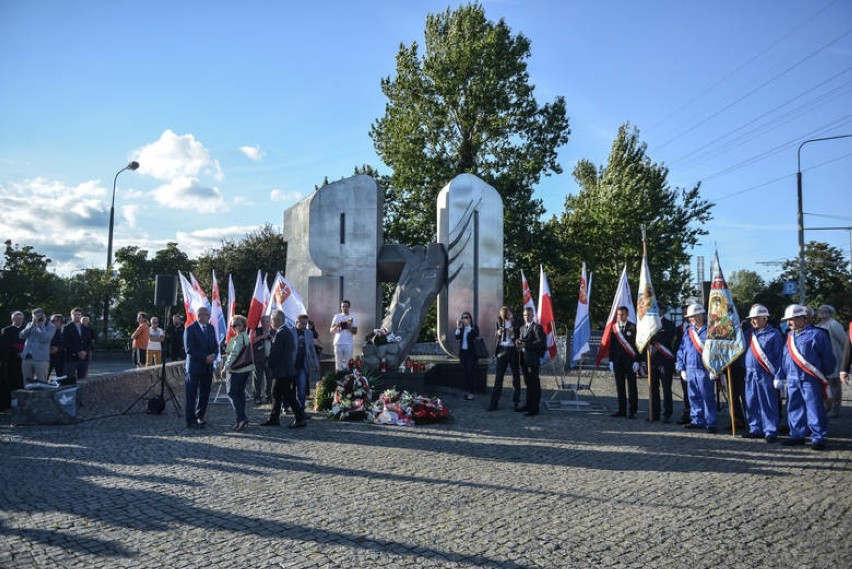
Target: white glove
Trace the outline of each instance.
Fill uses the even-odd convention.
[[[610,372],[614,372],[614,364],[613,362],[609,362],[608,367]]]
[[[634,373],[637,373],[639,370],[639,364],[638,362],[634,362],[632,365],[632,369]]]
[[[773,385],[776,390],[781,390],[783,387],[783,380],[779,379],[775,379],[773,382]]]
[[[687,381],[687,374],[685,370],[681,370],[680,372],[680,376],[683,381]]]
[[[712,372],[710,372],[709,375],[709,377],[711,381],[715,381],[718,377],[718,375]]]

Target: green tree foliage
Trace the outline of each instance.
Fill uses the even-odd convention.
[[[767,287],[767,283],[758,273],[748,270],[739,270],[731,273],[727,280],[730,290],[739,314],[741,318],[746,318],[752,304],[759,303],[758,299]]]
[[[670,188],[667,181],[668,169],[654,162],[646,155],[646,144],[640,142],[638,131],[625,124],[620,127],[606,166],[597,167],[587,160],[578,162],[573,174],[581,188],[579,194],[566,197],[564,214],[550,220],[542,237],[549,253],[545,269],[551,277],[551,289],[576,291],[582,261],[594,273],[591,313],[594,320],[600,323],[608,315],[618,278],[626,262],[632,291],[635,295],[643,249],[640,223],[647,227],[647,248],[652,281],[659,300],[669,306],[675,306],[690,290],[687,252],[706,231],[703,226],[711,217],[712,204],[700,198],[699,184],[691,189]],[[559,322],[573,321],[573,308],[562,303],[554,307]]]
[[[212,270],[216,270],[223,304],[227,296],[227,279],[229,272],[232,276],[237,297],[236,313],[246,315],[254,289],[258,269],[267,276],[270,283],[276,272],[285,273],[287,247],[282,234],[269,223],[262,227],[245,235],[241,240],[224,240],[221,247],[205,254],[198,259],[196,277],[202,285],[209,296],[212,283]]]
[[[3,262],[0,268],[0,322],[4,326],[8,324],[8,318],[13,311],[23,311],[28,321],[30,311],[36,307],[41,307],[50,312],[59,311],[67,313],[68,309],[62,288],[62,279],[47,270],[48,266],[53,261],[44,255],[36,252],[32,246],[19,247],[10,240],[6,240]]]
[[[823,242],[809,241],[805,247],[805,266],[806,296],[807,304],[815,309],[820,305],[827,304],[834,306],[841,321],[846,322],[852,317],[852,282],[850,278],[849,265],[841,250]],[[789,280],[798,281],[799,269],[798,258],[786,260],[783,266],[783,272],[776,284],[780,288],[783,282]],[[798,302],[798,295],[788,302]]]
[[[423,55],[418,44],[401,45],[396,57],[396,76],[383,79],[380,86],[388,100],[384,115],[373,124],[370,134],[378,154],[393,173],[381,182],[385,189],[385,235],[389,240],[409,245],[432,243],[436,233],[436,197],[442,186],[461,173],[474,173],[498,190],[504,201],[504,226],[507,267],[516,266],[530,223],[536,223],[543,211],[542,201],[533,198],[533,188],[544,175],[563,172],[557,161],[557,148],[567,142],[570,132],[564,98],[540,106],[535,99],[527,68],[531,42],[522,34],[513,34],[503,19],[496,23],[487,20],[482,5],[474,4],[427,16]]]

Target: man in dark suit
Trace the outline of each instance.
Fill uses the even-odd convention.
[[[673,405],[672,382],[673,381],[676,352],[673,345],[677,331],[673,321],[663,316],[661,320],[662,327],[654,336],[648,345],[651,350],[651,387],[652,409],[655,420],[661,418],[664,423],[670,423],[673,412]],[[665,311],[663,305],[659,303],[659,310],[661,314]],[[662,387],[662,418],[661,414],[661,402],[660,391]]]
[[[515,343],[521,354],[522,373],[527,387],[527,397],[525,406],[516,410],[525,412],[525,416],[534,416],[539,414],[541,394],[540,371],[540,364],[547,347],[545,334],[542,328],[535,320],[534,310],[530,307],[524,307],[524,321],[519,338]]]
[[[636,325],[628,320],[628,309],[622,305],[616,309],[617,320],[612,326],[612,339],[609,352],[610,369],[614,374],[616,383],[618,402],[618,411],[611,416],[634,418],[638,407],[638,396],[636,375],[639,367],[637,360],[638,356],[635,344],[636,336]],[[629,395],[629,411],[628,408],[628,393]]]
[[[81,308],[75,306],[70,313],[72,320],[63,326],[62,333],[62,343],[65,353],[65,367],[64,371],[69,383],[76,383],[77,379],[82,378],[85,374],[87,367],[89,355],[92,348],[93,336],[92,329],[82,324],[83,313]]]
[[[219,347],[214,328],[209,322],[210,318],[210,310],[204,306],[197,310],[197,321],[184,329],[184,344],[186,352],[185,407],[185,416],[187,428],[203,428],[206,424],[204,419],[208,403],[212,383],[213,369],[213,364],[219,351]]]
[[[22,312],[16,311],[11,314],[11,324],[0,331],[0,410],[9,408],[11,404],[11,394],[14,390],[23,388],[22,364],[21,355],[25,342],[20,338],[20,334],[23,329],[24,316]]]
[[[293,428],[301,428],[307,425],[306,415],[303,408],[299,402],[294,389],[295,380],[297,373],[296,367],[297,339],[295,330],[286,325],[284,313],[280,310],[273,310],[271,317],[272,327],[277,330],[274,337],[267,362],[272,376],[272,407],[268,420],[261,426],[280,426],[280,416],[282,405],[290,406],[296,418],[288,427]]]

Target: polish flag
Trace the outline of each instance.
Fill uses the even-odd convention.
[[[212,272],[212,294],[211,323],[216,333],[217,341],[221,343],[226,334],[226,323],[222,307],[219,287],[215,271],[214,269]]]
[[[212,306],[206,294],[199,283],[191,272],[189,274],[192,287],[196,292],[199,299],[201,299],[202,305],[208,308],[211,312],[211,319],[212,317]]]
[[[285,314],[286,320],[291,324],[295,324],[296,318],[301,314],[307,313],[304,303],[301,297],[287,280],[278,272],[275,277],[265,314],[271,314],[272,310],[279,309]]]
[[[228,326],[225,340],[228,342],[236,335],[230,326],[232,322],[235,312],[236,301],[233,281],[231,273],[229,274],[228,281],[228,303],[227,326]]]
[[[532,309],[535,317],[536,310],[531,291],[529,287],[528,282],[522,270],[521,273],[522,281],[523,297],[523,301],[522,310],[528,307]]]
[[[547,351],[545,357],[547,359],[555,359],[557,355],[557,347],[555,343],[555,322],[552,304],[552,300],[547,277],[540,265],[540,281],[538,305],[538,316],[537,321],[542,327],[546,336]]]
[[[589,341],[591,336],[589,305],[592,281],[592,276],[590,273],[587,281],[586,265],[583,262],[579,288],[577,310],[575,321],[574,332],[572,338],[572,356],[571,360],[572,364],[580,360],[583,354],[590,351]]]
[[[203,302],[192,285],[183,275],[179,270],[178,272],[186,315],[186,326],[188,327],[197,320],[196,311],[200,306],[203,306]]]
[[[262,277],[260,269],[258,270],[255,288],[253,294],[250,304],[247,317],[247,327],[249,332],[253,337],[253,331],[259,326],[261,318],[265,311],[268,300],[265,281]]]
[[[629,321],[636,323],[636,314],[628,281],[625,266],[621,275],[608,319],[605,326],[600,347],[596,359],[596,364],[599,366],[602,360],[608,358],[609,352],[609,347],[612,337],[612,329],[617,319],[616,313],[618,308],[622,306],[627,307]]]

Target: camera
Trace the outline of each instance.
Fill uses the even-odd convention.
[[[348,330],[349,328],[349,323],[344,321],[339,323],[340,330]]]

